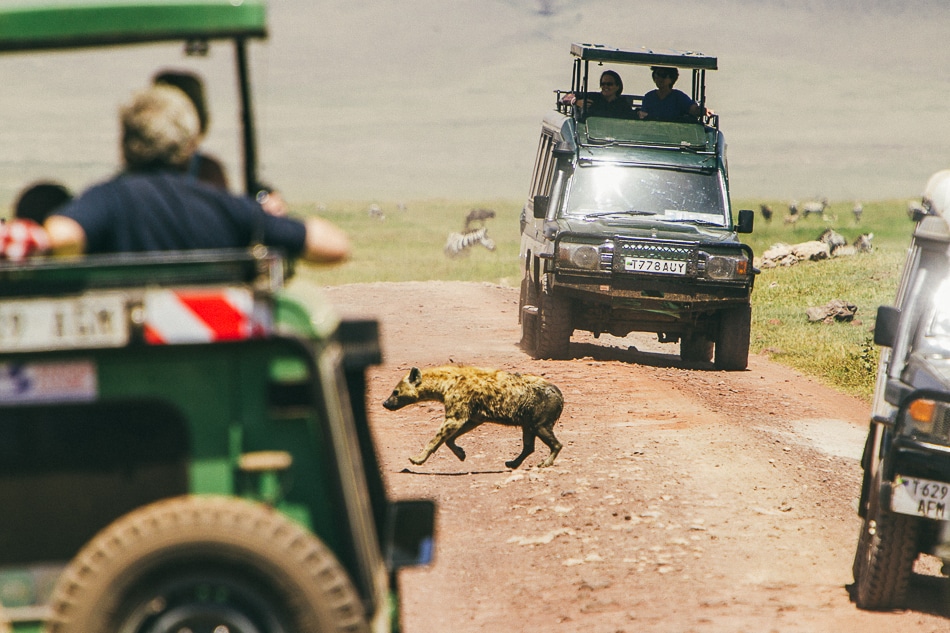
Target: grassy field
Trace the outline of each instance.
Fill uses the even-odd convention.
[[[734,209],[749,208],[756,210],[756,230],[744,238],[758,255],[777,242],[792,244],[816,239],[826,227],[834,228],[851,242],[861,233],[873,233],[873,253],[765,270],[757,277],[753,298],[752,352],[766,352],[773,360],[793,367],[848,393],[868,399],[871,394],[878,353],[871,339],[877,305],[892,303],[913,225],[906,215],[907,200],[865,203],[860,223],[853,218],[852,203],[832,203],[824,217],[809,216],[792,225],[783,222],[788,203],[771,200],[737,200]],[[378,203],[385,218],[374,217],[368,211],[373,201],[357,201],[299,208],[302,213],[317,213],[337,223],[351,235],[355,247],[352,259],[344,265],[328,269],[298,267],[297,274],[321,286],[374,281],[409,281],[442,280],[483,281],[510,286],[518,285],[519,216],[522,202],[506,200],[457,201],[453,200],[423,200],[404,204]],[[466,214],[473,208],[490,208],[497,216],[487,222],[488,234],[497,244],[493,252],[476,245],[460,258],[449,258],[442,252],[448,233],[462,230]],[[857,305],[856,319],[849,323],[809,323],[805,314],[806,308],[824,305],[835,298]],[[771,222],[763,221],[758,208],[764,202],[776,211]]]

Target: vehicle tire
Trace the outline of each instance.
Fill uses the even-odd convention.
[[[530,355],[536,357],[536,353],[538,324],[538,315],[537,292],[532,282],[528,277],[522,280],[519,302],[519,322],[521,325],[521,338],[520,345],[522,349]],[[533,306],[534,310],[527,312],[525,310],[525,306]]]
[[[53,612],[47,633],[89,633],[93,632],[152,633],[190,630],[196,633],[226,630],[232,633],[369,632],[360,598],[337,559],[316,537],[271,508],[242,500],[222,497],[178,497],[148,505],[115,521],[85,546],[61,575],[50,602]]]
[[[859,608],[870,610],[883,610],[900,607],[903,603],[918,552],[917,536],[920,522],[916,517],[874,511],[862,523],[853,566],[854,586],[854,601]]]
[[[713,358],[713,343],[705,335],[694,333],[688,333],[681,338],[680,345],[680,356],[683,361],[704,362],[710,362]]]
[[[721,313],[719,330],[715,346],[715,368],[722,370],[745,370],[748,366],[751,320],[751,306],[746,305],[740,307],[727,309]]]
[[[569,355],[570,338],[573,330],[570,300],[553,294],[545,282],[539,295],[539,306],[536,336],[535,358],[542,359],[566,359]]]

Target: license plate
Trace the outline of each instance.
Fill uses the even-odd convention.
[[[944,520],[950,520],[950,483],[940,482],[897,475],[894,483],[890,509],[898,513],[935,519]]]
[[[129,326],[126,314],[126,297],[120,293],[95,293],[73,298],[61,299],[44,298],[40,299],[0,301],[0,351],[36,351],[85,347],[89,348],[118,347],[126,345],[129,339]]]
[[[648,258],[626,257],[624,259],[625,270],[631,272],[636,272],[677,275],[686,275],[686,261],[666,260]]]

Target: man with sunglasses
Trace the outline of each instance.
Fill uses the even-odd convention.
[[[677,68],[653,66],[651,70],[656,89],[649,92],[644,95],[641,108],[637,112],[637,116],[641,119],[645,119],[661,121],[684,121],[691,122],[708,112],[682,91],[672,88],[679,76]]]

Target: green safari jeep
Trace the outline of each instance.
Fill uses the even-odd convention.
[[[621,95],[632,105],[626,117],[588,116],[561,98],[567,91],[557,91],[556,107],[543,118],[528,202],[522,211],[520,259],[522,273],[520,311],[523,347],[536,358],[564,358],[570,355],[570,337],[575,330],[623,337],[634,331],[656,333],[661,343],[679,343],[682,360],[706,362],[713,360],[718,369],[739,370],[747,368],[751,317],[750,299],[755,273],[751,248],[739,241],[737,234],[752,231],[753,212],[741,210],[733,223],[724,139],[715,113],[698,119],[677,121],[641,120],[632,109],[642,105],[643,95]],[[717,69],[717,58],[699,54],[616,49],[590,44],[572,44],[574,60],[571,94],[587,95],[590,65],[622,65],[636,69],[653,66],[678,68],[692,73],[691,96],[696,103],[705,106],[705,71]]]
[[[329,306],[317,301],[309,311],[289,297],[283,285],[290,266],[278,253],[262,249],[32,259],[24,264],[0,263],[0,631],[78,633],[221,633],[386,632],[399,630],[398,569],[431,560],[435,506],[428,500],[388,500],[366,417],[365,368],[382,360],[375,321],[338,322]],[[266,34],[265,7],[259,0],[103,1],[20,2],[0,8],[0,51],[109,45],[180,39],[193,51],[207,40],[231,40],[236,47],[245,113],[245,184],[250,193],[257,184],[244,41]]]

